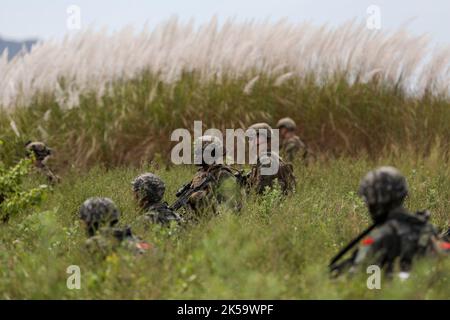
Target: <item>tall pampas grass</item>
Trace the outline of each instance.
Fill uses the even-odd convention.
[[[215,17],[207,24],[195,26],[194,22],[180,23],[175,17],[150,30],[135,32],[130,27],[109,35],[106,31],[87,30],[58,41],[54,40],[38,43],[29,53],[18,56],[9,61],[6,52],[0,57],[0,106],[5,109],[29,105],[37,93],[53,93],[61,108],[73,108],[80,104],[79,95],[94,91],[99,99],[110,92],[115,81],[132,79],[145,70],[157,75],[162,82],[169,84],[176,83],[184,72],[197,72],[203,81],[222,81],[224,77],[228,79],[248,77],[244,91],[250,91],[260,75],[275,77],[275,87],[292,78],[301,79],[312,74],[319,84],[341,74],[350,84],[375,80],[385,85],[397,86],[408,94],[421,96],[424,92],[448,96],[450,87],[450,48],[431,49],[429,38],[412,36],[403,29],[391,32],[370,31],[361,23],[352,21],[334,28],[327,26],[315,26],[309,23],[293,24],[283,20],[276,23],[266,22],[240,22],[229,20],[220,25]]]

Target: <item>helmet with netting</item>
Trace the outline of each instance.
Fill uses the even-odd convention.
[[[102,227],[111,227],[118,223],[120,215],[120,211],[111,199],[105,198],[93,197],[95,198],[90,198],[85,201],[80,208],[79,213],[79,218],[84,221],[87,227],[89,235],[94,235],[97,230]]]
[[[149,205],[160,202],[163,198],[165,191],[165,183],[156,175],[152,173],[146,173],[141,175],[134,179],[132,183],[132,187],[133,191],[141,201],[143,201]]]
[[[37,160],[42,161],[46,158],[52,154],[52,151],[45,143],[41,142],[30,142],[32,141],[28,142],[27,141],[26,148],[28,156],[34,155],[36,159]]]
[[[379,218],[378,215],[386,214],[386,210],[392,208],[402,205],[408,193],[408,189],[405,177],[396,169],[392,167],[381,167],[368,173],[361,181],[359,189],[359,194],[361,195],[368,206],[374,219]]]
[[[289,130],[295,130],[296,128],[296,124],[294,120],[288,117],[284,118],[283,118],[278,121],[277,126],[278,129],[285,128]]]

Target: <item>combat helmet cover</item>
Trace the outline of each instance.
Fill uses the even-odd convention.
[[[165,191],[165,184],[160,177],[152,173],[146,173],[139,176],[133,180],[132,185],[133,192],[137,195],[140,200],[145,200],[148,204],[152,204],[160,202],[163,198]]]
[[[42,161],[46,158],[52,154],[52,149],[49,148],[45,143],[41,142],[36,142],[28,141],[25,146],[27,151],[28,156],[31,156],[33,153],[36,158],[36,160]]]
[[[296,125],[295,121],[291,118],[287,117],[280,119],[277,124],[277,127],[278,129],[285,128],[289,130],[295,130],[297,126]]]
[[[361,181],[359,189],[359,193],[369,207],[373,207],[382,208],[393,207],[401,205],[408,194],[408,189],[406,179],[396,168],[390,167],[382,167],[369,172]]]
[[[120,212],[112,200],[108,198],[104,198],[94,197],[95,198],[90,198],[85,201],[80,208],[79,213],[79,218],[85,222],[88,229],[88,234],[93,235],[100,227],[109,226],[113,226],[117,224],[120,216]]]

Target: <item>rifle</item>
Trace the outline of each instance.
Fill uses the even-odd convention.
[[[246,186],[248,183],[248,179],[251,173],[252,172],[245,173],[245,171],[243,170],[239,170],[235,168],[229,167],[229,171],[235,171],[235,173],[233,174],[236,179],[238,183],[241,187]]]
[[[194,188],[191,188],[191,183],[186,183],[183,187],[179,189],[176,195],[178,198],[169,208],[174,211],[178,210],[179,209],[187,204],[189,199],[192,194],[205,188],[205,187],[212,179],[212,175],[208,175],[202,182],[201,184]]]
[[[238,170],[234,175],[237,181],[240,186],[246,186],[248,183],[248,179],[250,175],[250,172],[245,174],[244,171],[245,170]]]
[[[352,248],[362,239],[368,234],[376,227],[380,224],[378,223],[374,223],[365,230],[359,235],[355,238],[347,245],[342,249],[340,251],[331,261],[329,265],[330,272],[340,269],[338,264],[337,263],[341,258],[343,256]]]

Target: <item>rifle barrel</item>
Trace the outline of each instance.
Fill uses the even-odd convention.
[[[369,227],[342,249],[341,250],[331,261],[329,265],[329,269],[333,269],[333,267],[336,263],[343,256],[363,238],[373,230],[378,224],[373,224]]]

